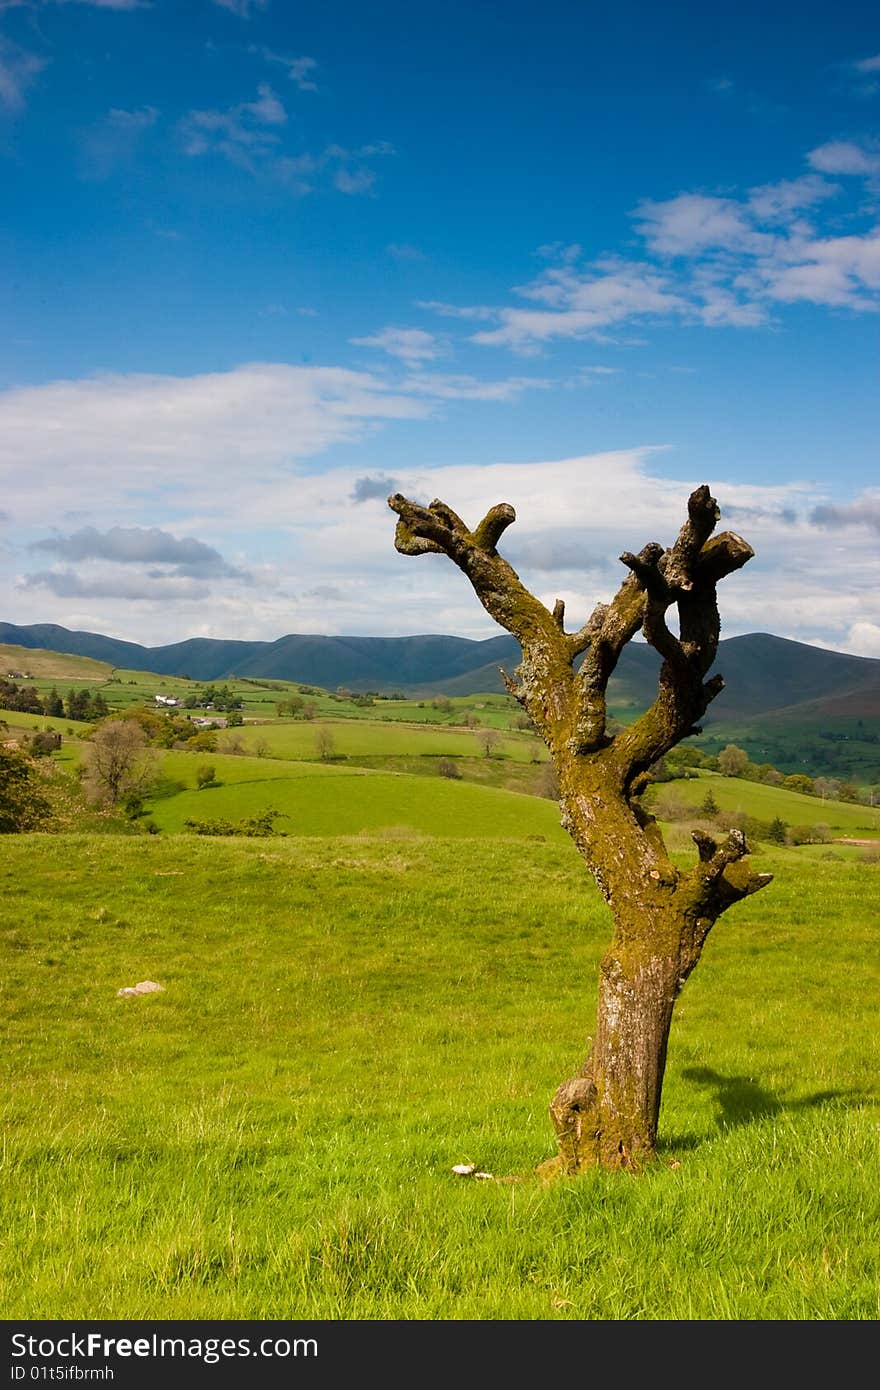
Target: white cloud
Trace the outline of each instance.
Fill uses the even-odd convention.
[[[866,147],[852,142],[832,141],[813,149],[808,155],[808,161],[813,168],[823,173],[871,177],[880,173],[880,150],[875,146]]]
[[[222,154],[233,163],[251,169],[255,168],[255,160],[271,152],[278,143],[280,137],[273,128],[285,124],[287,116],[282,104],[268,84],[260,84],[255,101],[239,103],[225,110],[191,110],[180,123],[184,152],[192,158],[214,152]]]
[[[756,251],[769,250],[773,243],[768,236],[757,233],[748,218],[746,208],[730,198],[709,197],[697,194],[683,194],[663,202],[645,200],[637,208],[635,214],[638,228],[650,250],[662,256],[689,256],[701,251],[722,249]]]
[[[792,180],[784,180],[773,184],[763,185],[750,190],[748,201],[749,210],[757,220],[772,223],[789,221],[792,214],[817,204],[840,193],[839,186],[829,182],[817,174],[808,174]]]
[[[855,61],[852,66],[855,70],[861,73],[869,73],[880,72],[880,54],[876,54],[864,59]]]
[[[569,458],[477,466],[465,462],[429,468],[386,462],[378,430],[392,420],[424,420],[448,398],[500,400],[541,381],[516,377],[492,384],[470,378],[413,372],[395,385],[376,373],[253,363],[232,371],[189,378],[118,375],[0,393],[0,495],[14,501],[16,554],[2,561],[4,568],[43,551],[60,563],[22,577],[10,621],[53,621],[157,644],[194,635],[273,639],[288,631],[384,634],[436,631],[483,637],[496,632],[459,572],[442,557],[402,558],[393,549],[394,518],[381,499],[394,489],[424,500],[440,495],[472,525],[497,501],[511,501],[520,517],[501,545],[526,582],[552,605],[556,579],[574,628],[624,577],[618,555],[652,540],[670,543],[682,523],[687,495],[703,478],[672,477],[671,456],[647,447]],[[865,499],[841,503],[806,485],[736,485],[709,477],[723,510],[721,525],[744,531],[758,557],[721,589],[725,635],[760,629],[823,644],[869,643],[877,617],[880,559]],[[348,461],[318,462],[332,446],[357,445]],[[836,509],[820,534],[814,514],[819,507]],[[46,544],[47,515],[63,530]],[[338,591],[331,607],[317,594]],[[198,586],[211,589],[210,606]]]
[[[333,181],[336,189],[341,192],[348,195],[359,195],[371,192],[376,182],[376,172],[364,167],[350,168],[344,165],[336,170]]]
[[[354,345],[375,348],[408,363],[431,360],[443,355],[447,348],[434,334],[418,329],[389,326],[374,335],[350,339]]]
[[[498,309],[490,306],[459,306],[441,301],[429,300],[425,301],[421,300],[416,301],[416,307],[445,316],[467,320],[494,320],[498,314]]]
[[[478,331],[471,340],[484,345],[501,345],[527,351],[552,338],[585,336],[614,325],[646,316],[665,316],[685,312],[687,302],[672,289],[669,279],[652,267],[630,263],[606,262],[581,274],[566,266],[547,271],[530,284],[519,288],[516,293],[549,306],[541,309],[502,308],[498,310],[499,327]]]
[[[551,380],[531,377],[512,377],[496,380],[488,380],[465,374],[446,374],[417,371],[399,381],[399,390],[439,400],[458,400],[509,401],[515,399],[526,389],[547,389],[555,385]]]

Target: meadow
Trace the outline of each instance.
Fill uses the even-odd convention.
[[[610,929],[606,911],[568,841],[445,838],[413,835],[256,840],[74,835],[3,837],[3,1121],[0,1295],[7,1318],[640,1319],[876,1319],[879,1309],[878,1074],[880,979],[876,934],[879,867],[854,851],[776,850],[755,856],[777,882],[721,919],[680,1001],[673,1025],[656,1165],[640,1178],[598,1173],[543,1188],[533,1168],[554,1149],[546,1102],[582,1059],[594,1009],[596,968]],[[116,990],[149,978],[164,992],[126,1000]],[[471,1161],[495,1180],[456,1179],[451,1168]],[[371,785],[318,772],[309,787]]]
[[[779,818],[789,825],[825,824],[833,836],[880,838],[880,808],[867,806],[859,803],[848,803],[792,791],[778,787],[702,771],[695,777],[654,785],[648,799],[657,807],[671,800],[697,809],[710,791],[721,812],[741,813],[767,822]]]

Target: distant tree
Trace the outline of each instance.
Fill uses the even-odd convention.
[[[334,736],[330,729],[323,725],[316,729],[314,738],[316,751],[322,760],[329,761],[334,756],[336,747]]]
[[[658,824],[642,802],[651,765],[695,730],[724,681],[708,675],[717,657],[720,628],[715,585],[750,559],[753,549],[734,532],[713,536],[720,510],[705,485],[689,496],[687,519],[670,548],[654,543],[621,557],[630,572],[608,603],[601,603],[578,631],[566,632],[564,603],[559,599],[551,610],[527,589],[496,547],[516,513],[507,503],[493,507],[473,530],[446,504],[436,499],[427,508],[396,493],[388,502],[398,519],[394,545],[404,556],[444,553],[463,571],[487,612],[518,640],[523,659],[507,686],[535,723],[551,753],[560,783],[563,823],[594,876],[614,918],[614,936],[600,966],[597,1017],[590,1054],[577,1073],[559,1087],[549,1105],[559,1151],[543,1172],[573,1174],[594,1166],[637,1171],[654,1156],[664,1068],[675,1000],[700,957],[713,923],[733,904],[764,887],[772,876],[749,871],[746,838],[738,828],[721,845],[702,831],[693,832],[699,861],[686,869],[669,856]],[[623,731],[609,733],[606,689],[624,648],[639,631],[662,658],[655,703]],[[665,618],[670,607],[678,610],[673,632]]]
[[[254,750],[257,757],[263,758],[269,755],[270,751],[270,745],[267,739],[263,737],[258,737],[254,746]]]
[[[837,779],[821,776],[814,779],[813,788],[813,794],[819,797],[823,800],[830,799],[834,800],[838,799],[840,791],[840,783]]]
[[[91,721],[96,722],[109,716],[110,711],[105,698],[100,691],[96,691],[91,696],[88,707],[88,717]]]
[[[64,711],[66,718],[74,720],[87,721],[89,717],[90,696],[88,691],[83,689],[78,691],[71,688],[66,698]]]
[[[213,753],[217,751],[217,732],[213,729],[199,729],[185,742],[188,751]]]
[[[38,829],[50,816],[50,807],[40,789],[40,778],[33,763],[22,750],[0,744],[0,833],[19,833]]]
[[[300,714],[304,705],[304,701],[302,697],[298,695],[293,695],[276,703],[275,709],[278,717],[295,717]]]
[[[44,711],[47,716],[53,718],[61,718],[64,714],[64,703],[55,686],[53,686],[51,690],[44,699]]]
[[[710,787],[707,791],[698,809],[701,815],[708,817],[712,817],[718,815],[720,808],[715,798],[712,788]]]
[[[198,789],[203,789],[215,785],[216,779],[216,770],[214,764],[201,764],[196,770],[196,784]]]
[[[741,777],[749,763],[748,755],[744,750],[733,744],[728,744],[718,755],[719,772],[728,777]]]
[[[787,824],[778,816],[771,821],[768,829],[766,838],[772,843],[785,844],[787,839]]]
[[[153,756],[148,748],[145,734],[139,724],[133,720],[111,719],[103,722],[94,732],[84,750],[83,760],[85,772],[84,781],[89,798],[96,802],[107,801],[114,805],[125,795],[134,791],[142,792],[153,778]]]
[[[500,736],[496,730],[491,728],[485,728],[478,736],[478,742],[483,751],[484,756],[488,758],[495,756],[500,743]]]
[[[808,795],[812,795],[814,786],[813,779],[804,774],[791,774],[783,778],[782,787],[786,790],[797,792]]]
[[[241,711],[237,709],[232,709],[227,713],[226,723],[227,727],[242,727],[244,720]]]
[[[28,752],[33,756],[38,757],[47,756],[61,747],[62,740],[60,734],[52,730],[37,731],[27,739]]]
[[[853,783],[847,782],[842,782],[839,784],[838,795],[839,800],[849,803],[857,802],[859,798],[858,788]]]

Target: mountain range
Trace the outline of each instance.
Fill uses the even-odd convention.
[[[90,657],[121,668],[182,676],[205,682],[240,677],[289,680],[333,690],[343,685],[355,691],[401,692],[418,696],[433,694],[464,695],[503,689],[499,666],[511,673],[521,657],[517,642],[506,633],[482,641],[438,634],[390,638],[288,634],[273,642],[195,638],[169,645],[148,647],[95,633],[75,631],[53,624],[17,625],[0,622],[0,643]],[[715,669],[725,676],[726,688],[712,706],[712,718],[729,721],[784,714],[788,720],[861,719],[880,717],[880,660],[836,652],[763,633],[754,633],[721,641]],[[624,650],[609,691],[610,706],[646,707],[652,697],[658,668],[657,654],[643,642],[631,642]]]

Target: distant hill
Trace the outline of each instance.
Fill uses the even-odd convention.
[[[0,644],[87,657],[113,666],[212,681],[238,676],[290,680],[334,690],[341,684],[355,690],[401,691],[412,695],[476,693],[503,690],[499,666],[511,673],[520,658],[518,643],[506,633],[481,641],[442,635],[391,638],[289,634],[272,643],[199,638],[152,648],[93,633],[71,631],[53,624],[22,626],[0,623]],[[846,655],[758,632],[721,641],[716,667],[728,684],[711,708],[706,723],[749,721],[757,718],[809,723],[840,718],[869,719],[880,717],[880,660]],[[659,661],[652,649],[637,641],[626,646],[609,692],[611,710],[624,712],[645,707],[652,697]]]
[[[67,679],[104,681],[110,676],[112,668],[107,663],[96,661],[90,658],[57,651],[0,643],[0,677],[12,675],[36,679]]]

